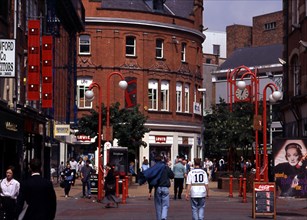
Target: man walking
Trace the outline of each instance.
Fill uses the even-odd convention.
[[[91,187],[90,178],[92,171],[92,167],[90,165],[90,160],[87,160],[85,166],[84,165],[81,169],[80,175],[81,173],[82,189],[83,197],[91,198]],[[87,195],[85,189],[85,188],[87,188]]]
[[[194,161],[194,169],[189,172],[187,178],[187,183],[186,200],[189,200],[189,194],[191,198],[192,218],[194,220],[202,220],[204,219],[205,197],[210,195],[209,194],[209,183],[207,174],[204,170],[200,168],[201,162],[200,158],[195,158]]]
[[[156,216],[157,220],[166,220],[167,218],[169,206],[169,188],[171,184],[169,180],[174,178],[174,174],[170,168],[163,161],[162,163],[162,159],[159,155],[155,158],[156,162],[155,166],[163,164],[164,166],[161,172],[161,175],[155,186],[154,185],[155,189],[154,199],[156,211]]]
[[[176,201],[177,197],[177,191],[178,193],[178,199],[181,199],[181,195],[183,190],[184,179],[185,175],[185,167],[182,163],[182,159],[180,158],[179,158],[177,163],[175,164],[173,168],[174,178],[174,198]]]
[[[21,183],[19,196],[17,198],[17,214],[21,213],[25,202],[27,203],[28,207],[24,216],[23,220],[52,220],[55,218],[56,210],[56,195],[51,181],[43,178],[40,174],[41,170],[41,164],[40,160],[36,159],[32,159],[30,162],[30,167],[32,174],[30,178],[22,182]]]

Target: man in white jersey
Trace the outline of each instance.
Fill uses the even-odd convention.
[[[199,158],[195,158],[194,161],[194,169],[189,172],[187,177],[187,181],[186,200],[189,200],[189,196],[191,197],[192,219],[195,220],[202,220],[204,219],[205,197],[210,195],[209,194],[209,183],[207,174],[204,170],[200,168],[201,163],[201,159]]]

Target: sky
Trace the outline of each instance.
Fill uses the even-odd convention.
[[[209,31],[226,31],[226,26],[237,24],[252,26],[252,17],[265,14],[282,10],[282,0],[204,0],[204,13],[203,17],[204,21],[204,28],[208,28]]]

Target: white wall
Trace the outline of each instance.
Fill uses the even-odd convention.
[[[213,45],[220,45],[220,58],[226,58],[226,45],[227,47],[226,40],[226,32],[216,31],[205,31],[204,33],[206,37],[206,38],[202,45],[203,47],[203,53],[209,54],[213,54]]]

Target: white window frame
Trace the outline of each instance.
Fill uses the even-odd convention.
[[[91,39],[90,35],[86,34],[84,34],[79,36],[79,54],[82,55],[90,55],[91,53]],[[86,48],[88,48],[88,50],[84,49]],[[81,49],[82,47],[83,49]]]
[[[152,110],[157,111],[158,109],[158,80],[149,80],[148,83],[148,110]]]
[[[125,49],[126,48],[125,52],[126,56],[128,56],[132,57],[136,56],[136,37],[132,36],[126,36],[126,45]],[[130,40],[133,40],[133,43],[131,44]],[[130,51],[132,48],[132,54]]]
[[[184,108],[185,113],[189,113],[190,111],[189,112],[190,108],[190,90],[189,92],[190,88],[190,85],[186,83],[185,85],[184,96],[185,110]]]
[[[91,83],[92,83],[92,79],[86,78],[78,78],[77,81],[77,105],[79,109],[91,109],[92,107],[92,101],[89,101],[85,99],[85,93],[88,89]]]
[[[176,112],[182,112],[182,84],[181,82],[177,82],[176,85]]]
[[[169,81],[163,80],[161,83],[161,107],[160,105],[161,111],[169,111]]]
[[[187,44],[184,42],[182,43],[181,44],[181,62],[186,62],[186,48]]]
[[[164,40],[162,39],[156,39],[156,58],[158,59],[162,59],[164,56],[163,52],[164,46]]]

